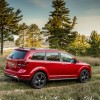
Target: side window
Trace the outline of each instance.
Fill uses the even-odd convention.
[[[45,56],[45,53],[43,52],[37,52],[39,53],[35,53],[32,57],[32,60],[44,60]]]
[[[68,54],[64,53],[61,53],[61,57],[63,62],[73,62],[74,58],[73,60],[73,57]]]
[[[60,61],[59,53],[49,52],[50,53],[46,53],[46,59],[49,61]]]

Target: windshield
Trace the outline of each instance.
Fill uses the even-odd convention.
[[[9,58],[14,59],[24,59],[24,58],[28,51],[16,50],[14,50],[9,56]]]

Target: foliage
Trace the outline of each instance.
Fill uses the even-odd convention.
[[[71,22],[69,16],[69,12],[70,12],[68,8],[65,7],[66,3],[65,4],[64,0],[53,0],[52,2],[52,6],[54,9],[54,11],[53,12],[49,12],[51,13],[48,23],[46,24],[44,29],[47,30],[49,35],[47,41],[49,42],[49,46],[52,48],[55,48],[62,49],[66,50],[68,45],[69,44],[74,40],[76,36],[72,31],[73,28],[76,22],[76,17],[73,18],[73,22]]]
[[[41,47],[42,39],[40,30],[36,24],[32,24],[29,26],[27,26],[24,22],[23,24],[19,26],[22,28],[19,34],[19,38],[16,40],[16,44],[17,46],[21,46],[22,45],[24,47]]]
[[[13,9],[15,8],[9,7],[9,5],[6,0],[0,0],[0,31],[1,45],[1,54],[3,54],[3,41],[6,40],[12,40],[13,38],[12,39],[12,34],[16,34],[18,30],[18,22],[22,19],[22,15],[20,15],[21,11],[19,9],[16,11]]]
[[[90,36],[90,38],[88,42],[90,44],[90,48],[88,50],[88,54],[95,57],[100,57],[100,34],[99,34],[95,31],[93,31]]]
[[[26,23],[23,23],[19,25],[19,35],[18,33],[19,37],[16,41],[15,43],[18,47],[21,43],[22,44],[24,48],[25,42],[25,38],[27,34],[28,30],[28,25],[27,27]]]
[[[68,51],[71,53],[75,55],[79,55],[77,56],[82,55],[86,55],[87,51],[87,50],[90,46],[88,42],[87,43],[87,38],[83,35],[78,34],[78,32],[74,32],[77,34],[75,39],[68,47]]]

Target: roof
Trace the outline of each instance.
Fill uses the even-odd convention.
[[[45,48],[18,48],[15,50],[19,50],[30,51],[34,51],[37,52],[35,51],[43,52],[41,51],[52,52],[61,52],[66,53],[74,57],[73,55],[67,52],[55,49]]]

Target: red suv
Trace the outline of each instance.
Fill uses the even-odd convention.
[[[91,76],[91,69],[90,65],[79,61],[73,56],[70,54],[62,51],[56,50],[46,49],[48,50],[40,49],[33,49],[17,48],[19,49],[15,49],[7,58],[6,66],[4,70],[4,74],[9,77],[11,77],[20,80],[30,80],[31,82],[32,87],[37,88],[41,88],[45,85],[47,80],[55,80],[72,79],[77,79],[81,82],[86,82]]]

